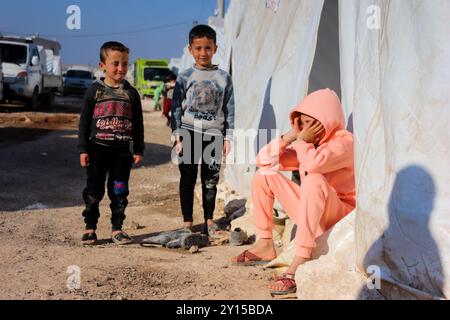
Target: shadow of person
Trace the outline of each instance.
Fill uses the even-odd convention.
[[[353,117],[353,112],[351,112],[347,120],[347,125],[346,130],[352,133],[354,132]]]
[[[389,224],[383,234],[369,249],[363,261],[364,268],[371,274],[369,279],[375,279],[375,273],[371,269],[379,267],[381,272],[381,278],[379,291],[386,299],[431,299],[444,297],[443,292],[444,278],[439,251],[430,229],[430,220],[433,209],[433,204],[436,193],[436,187],[430,174],[422,167],[415,165],[411,165],[398,172],[392,189],[388,205],[389,217]],[[369,285],[362,288],[358,298],[366,299]]]
[[[165,164],[171,162],[171,155],[172,147],[167,145],[151,143],[145,143],[145,152],[144,157],[142,161],[142,165],[151,167],[160,165]]]
[[[271,103],[271,96],[272,78],[270,78],[266,87],[265,93],[263,101],[263,106],[258,127],[258,134],[255,140],[256,148],[257,152],[269,142],[274,139],[276,134],[274,131],[277,127],[275,114],[273,105]]]

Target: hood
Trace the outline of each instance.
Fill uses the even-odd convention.
[[[2,64],[4,77],[16,77],[18,73],[26,70],[26,65],[24,64],[18,64],[6,62],[3,62]]]
[[[345,128],[345,122],[344,115],[339,98],[334,91],[327,88],[327,89],[318,90],[306,96],[302,102],[294,108],[290,115],[291,128],[293,124],[294,113],[302,113],[314,118],[321,122],[325,129],[325,137],[318,143],[320,144],[327,142],[333,137],[336,132]]]

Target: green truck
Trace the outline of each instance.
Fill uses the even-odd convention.
[[[140,94],[143,98],[147,96],[153,97],[155,91],[162,83],[166,82],[171,72],[169,68],[169,61],[165,59],[148,59],[138,58],[134,63],[134,85]]]

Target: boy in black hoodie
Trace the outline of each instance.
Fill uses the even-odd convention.
[[[99,216],[99,204],[105,194],[105,180],[108,173],[107,190],[111,203],[112,242],[119,244],[130,244],[133,240],[121,229],[125,218],[125,209],[128,203],[127,197],[129,193],[128,184],[132,164],[138,165],[142,162],[144,147],[144,131],[142,109],[139,93],[125,79],[128,68],[129,49],[119,42],[107,42],[100,48],[100,68],[105,72],[105,77],[93,83],[84,96],[84,101],[80,119],[79,132],[79,140],[80,164],[87,170],[87,185],[83,192],[83,196],[86,206],[83,212],[84,221],[86,225],[82,240],[83,244],[95,244],[97,237],[95,232]],[[130,144],[133,140],[133,152],[130,151]]]

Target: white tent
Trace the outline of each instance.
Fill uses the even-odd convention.
[[[371,265],[380,265],[385,286],[390,283],[395,286],[382,292],[389,297],[407,296],[424,297],[450,297],[450,281],[445,281],[450,275],[450,170],[446,160],[450,154],[450,134],[446,123],[450,117],[449,87],[450,83],[450,3],[446,1],[372,1],[340,1],[342,48],[348,51],[341,55],[343,88],[347,110],[353,110],[354,133],[356,140],[356,181],[358,200],[356,232],[356,252],[358,265],[364,269]]]
[[[246,130],[251,129],[258,130],[262,129],[283,131],[289,128],[288,114],[307,92],[307,82],[314,56],[317,32],[323,1],[294,1],[280,2],[279,7],[268,7],[264,1],[232,1],[225,19],[225,32],[227,40],[229,58],[233,79],[236,107],[236,128]],[[226,178],[239,192],[246,196],[250,195],[250,182],[255,170],[254,157],[258,149],[263,145],[264,141],[274,137],[278,133],[270,131],[267,136],[261,135],[258,140],[250,135],[247,140],[247,146],[252,150],[245,152],[248,160],[244,163],[238,159],[231,160],[237,164],[227,167]],[[240,151],[241,146],[237,146],[230,158],[243,155]]]

